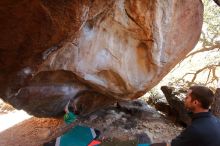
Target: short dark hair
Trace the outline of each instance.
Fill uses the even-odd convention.
[[[209,108],[212,103],[214,99],[214,93],[208,88],[204,86],[191,86],[193,87],[188,88],[192,91],[190,95],[191,95],[192,99],[195,100],[195,99],[199,101],[201,104],[202,108],[206,109],[210,109]]]

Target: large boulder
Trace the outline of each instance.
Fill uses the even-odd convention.
[[[201,0],[169,0],[165,1],[157,0],[110,0],[106,1],[100,0],[83,0],[79,1],[73,0],[66,1],[54,0],[34,0],[30,1],[26,0],[17,1],[13,0],[1,0],[0,5],[0,75],[0,97],[6,101],[12,104],[15,108],[24,109],[32,114],[39,116],[55,116],[61,114],[65,105],[70,101],[72,106],[83,114],[91,112],[97,109],[120,100],[129,100],[138,98],[154,86],[194,47],[198,40],[201,32],[203,13],[203,6]]]

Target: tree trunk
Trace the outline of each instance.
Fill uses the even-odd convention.
[[[165,96],[169,105],[170,105],[173,115],[174,116],[176,117],[176,121],[184,125],[184,126],[192,124],[191,123],[191,119],[189,115],[188,114],[187,110],[185,109],[183,101],[180,100],[176,95],[172,88],[167,86],[162,86],[161,89]]]
[[[214,115],[220,119],[220,87],[217,87],[216,91],[214,96],[215,96],[213,104],[211,110]]]

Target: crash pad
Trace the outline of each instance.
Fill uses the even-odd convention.
[[[54,141],[49,142],[43,145],[46,146],[88,146],[94,139],[98,137],[100,133],[99,131],[89,127],[79,125],[74,127],[61,136],[57,138],[56,139],[54,144]]]

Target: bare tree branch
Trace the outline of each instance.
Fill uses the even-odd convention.
[[[220,67],[220,65],[209,65],[207,66],[206,66],[198,70],[193,74],[193,78],[192,79],[189,83],[189,87],[190,86],[194,83],[195,83],[195,81],[198,75],[199,74],[204,71],[208,69],[210,73],[212,72],[213,73],[214,71],[214,76],[212,76],[211,82],[208,83],[212,83],[214,80],[218,80],[218,78],[215,73],[217,67]],[[208,81],[210,77],[210,75],[208,75],[207,80]],[[209,82],[205,83],[206,84]],[[190,74],[192,74],[191,72]]]
[[[207,85],[209,78],[212,71],[213,70],[209,70],[208,76],[206,82]]]
[[[187,57],[192,56],[196,54],[201,52],[205,52],[210,51],[216,49],[220,49],[220,44],[217,44],[213,45],[209,47],[202,48],[187,55],[186,58],[189,58]]]
[[[187,83],[187,86],[190,86],[197,83],[195,82],[197,78],[198,75],[203,72],[207,70],[208,70],[208,75],[205,83],[204,84],[206,85],[212,83],[216,80],[217,81],[219,80],[217,74],[216,76],[216,71],[217,67],[220,67],[220,64],[217,65],[215,64],[211,65],[209,65],[202,68],[194,72],[187,73],[185,74],[180,78],[175,81],[176,83],[180,83],[181,81]],[[186,76],[189,76],[187,75],[191,75],[193,76],[191,80],[189,81],[185,80]],[[212,77],[211,75],[212,73]]]

